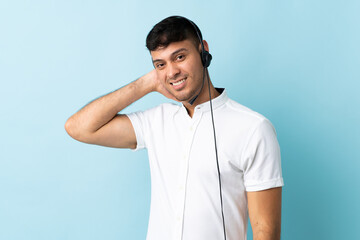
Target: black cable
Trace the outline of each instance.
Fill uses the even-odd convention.
[[[226,240],[225,219],[224,221],[223,205],[222,190],[221,184],[220,171],[218,159],[217,145],[216,140],[216,135],[214,121],[212,103],[210,85],[210,81],[208,71],[206,71],[207,76],[209,93],[210,105],[212,122],[214,138],[215,150],[216,157],[217,167],[219,182],[220,196],[221,206],[221,210],[223,225],[224,236],[224,240]],[[205,76],[205,74],[203,74],[203,79]],[[205,67],[204,70],[205,72]]]

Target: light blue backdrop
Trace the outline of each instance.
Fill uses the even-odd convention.
[[[211,0],[203,1],[109,1],[36,1],[0,0],[0,113],[1,117],[0,160],[0,239],[11,240],[145,239],[150,201],[150,183],[148,164],[145,151],[135,153],[128,150],[113,149],[79,143],[69,137],[63,127],[67,118],[92,99],[121,87],[152,69],[149,55],[145,47],[145,37],[153,25],[165,17],[176,14],[188,17],[198,24],[210,46],[213,57],[210,73],[216,86],[226,87],[230,97],[268,117],[276,127],[282,151],[282,162],[284,179],[282,239],[301,240],[360,239],[360,176],[360,140],[359,85],[360,75],[360,1],[215,1]],[[128,108],[127,112],[154,106],[167,100],[157,94],[151,94]]]

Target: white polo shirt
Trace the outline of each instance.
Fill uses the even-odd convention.
[[[137,149],[147,148],[151,174],[151,204],[147,240],[223,240],[223,232],[217,168],[214,145],[213,132],[209,102],[196,106],[192,119],[188,114],[184,106],[167,103],[145,111],[128,114],[134,128],[137,140]],[[212,100],[213,105],[217,144],[223,196],[223,205],[227,238],[229,240],[246,240],[248,216],[246,191],[256,191],[283,186],[283,182],[281,170],[280,151],[275,131],[271,123],[263,116],[251,110],[228,98],[225,89],[221,95]]]

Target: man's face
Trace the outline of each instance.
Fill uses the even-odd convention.
[[[158,74],[159,79],[163,85],[177,100],[182,102],[184,101],[189,102],[199,92],[202,84],[203,72],[203,67],[201,61],[199,49],[195,47],[194,43],[190,40],[183,40],[185,41],[175,42],[170,44],[165,48],[159,48],[154,51],[151,51],[151,54],[154,66]]]

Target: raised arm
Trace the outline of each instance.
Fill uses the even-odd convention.
[[[262,191],[254,192],[247,192],[249,215],[251,224],[253,232],[253,240],[280,240],[281,224],[281,198],[282,188],[278,187]]]
[[[170,98],[172,98],[168,92],[164,91],[160,82],[157,78],[157,74],[155,70],[152,71],[127,85],[117,90],[99,98],[91,102],[69,118],[65,124],[65,129],[71,137],[79,141],[91,144],[120,148],[135,148],[137,144],[134,130],[128,116],[121,114],[117,114],[123,109],[152,91],[157,91]]]

